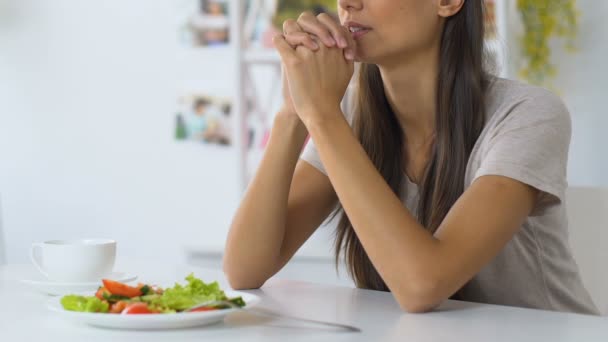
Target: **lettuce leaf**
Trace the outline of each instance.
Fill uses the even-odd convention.
[[[73,295],[64,296],[61,300],[61,303],[64,309],[71,311],[84,312],[92,312],[107,313],[109,310],[109,305],[107,302],[103,301],[96,297],[88,297]]]
[[[187,282],[186,286],[176,283],[174,287],[165,289],[161,296],[150,298],[149,302],[154,308],[164,312],[182,311],[200,303],[216,300],[223,300],[228,299],[217,282],[206,283],[190,274],[185,278]]]

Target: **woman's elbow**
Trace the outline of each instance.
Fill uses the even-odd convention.
[[[413,301],[398,301],[400,308],[405,312],[415,314],[423,313],[427,313],[433,311],[440,304],[421,301]]]
[[[430,312],[437,308],[443,300],[438,294],[439,293],[438,288],[435,283],[425,283],[424,286],[419,286],[411,287],[408,289],[402,290],[394,294],[396,300],[403,311],[409,313],[425,313]]]
[[[239,271],[237,267],[232,267],[224,263],[223,266],[223,271],[229,284],[232,289],[237,290],[241,290],[258,289],[265,283],[266,279],[262,279],[258,277],[254,277],[252,274],[245,272]]]
[[[228,282],[230,286],[233,290],[249,290],[258,289],[265,283],[263,282],[254,282],[247,280],[243,280],[235,278],[230,277],[226,277],[228,278]]]

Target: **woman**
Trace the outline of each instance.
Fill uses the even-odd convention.
[[[400,307],[409,312],[428,312],[448,298],[507,305],[594,314],[598,312],[583,285],[568,245],[565,201],[567,155],[571,131],[569,113],[559,98],[546,90],[490,76],[483,69],[483,0],[338,0],[340,24],[323,14],[317,17],[305,13],[296,21],[286,21],[283,34],[274,38],[286,74],[285,104],[276,117],[266,154],[236,214],[227,241],[224,270],[233,288],[256,288],[281,269],[334,208],[342,216],[336,232],[336,260],[342,254],[357,287],[391,291]],[[355,109],[342,114],[340,103],[354,71],[353,58],[360,63]],[[312,139],[299,160],[299,153],[308,134]]]

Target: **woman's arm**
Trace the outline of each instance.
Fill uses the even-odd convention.
[[[278,114],[275,120],[270,139],[263,159],[235,215],[228,236],[223,263],[225,273],[233,289],[259,288],[266,280],[279,271],[329,214],[338,201],[327,177],[313,167],[302,161],[298,162],[300,152],[308,133],[296,115],[286,115]]]
[[[403,309],[410,312],[421,312],[430,310],[454,293],[496,256],[519,228],[533,208],[538,190],[507,177],[487,176],[479,178],[457,201],[433,236],[421,226],[391,190],[374,166],[341,115],[318,115],[326,120],[309,121],[307,126],[339,199],[370,259]]]

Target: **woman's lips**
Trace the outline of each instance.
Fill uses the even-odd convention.
[[[348,29],[351,33],[353,38],[358,38],[364,35],[370,31],[372,29],[369,27],[354,21],[348,21],[343,24],[348,28]]]
[[[370,31],[371,31],[371,29],[365,28],[354,28],[354,27],[350,29],[353,38],[356,39],[364,35]]]

